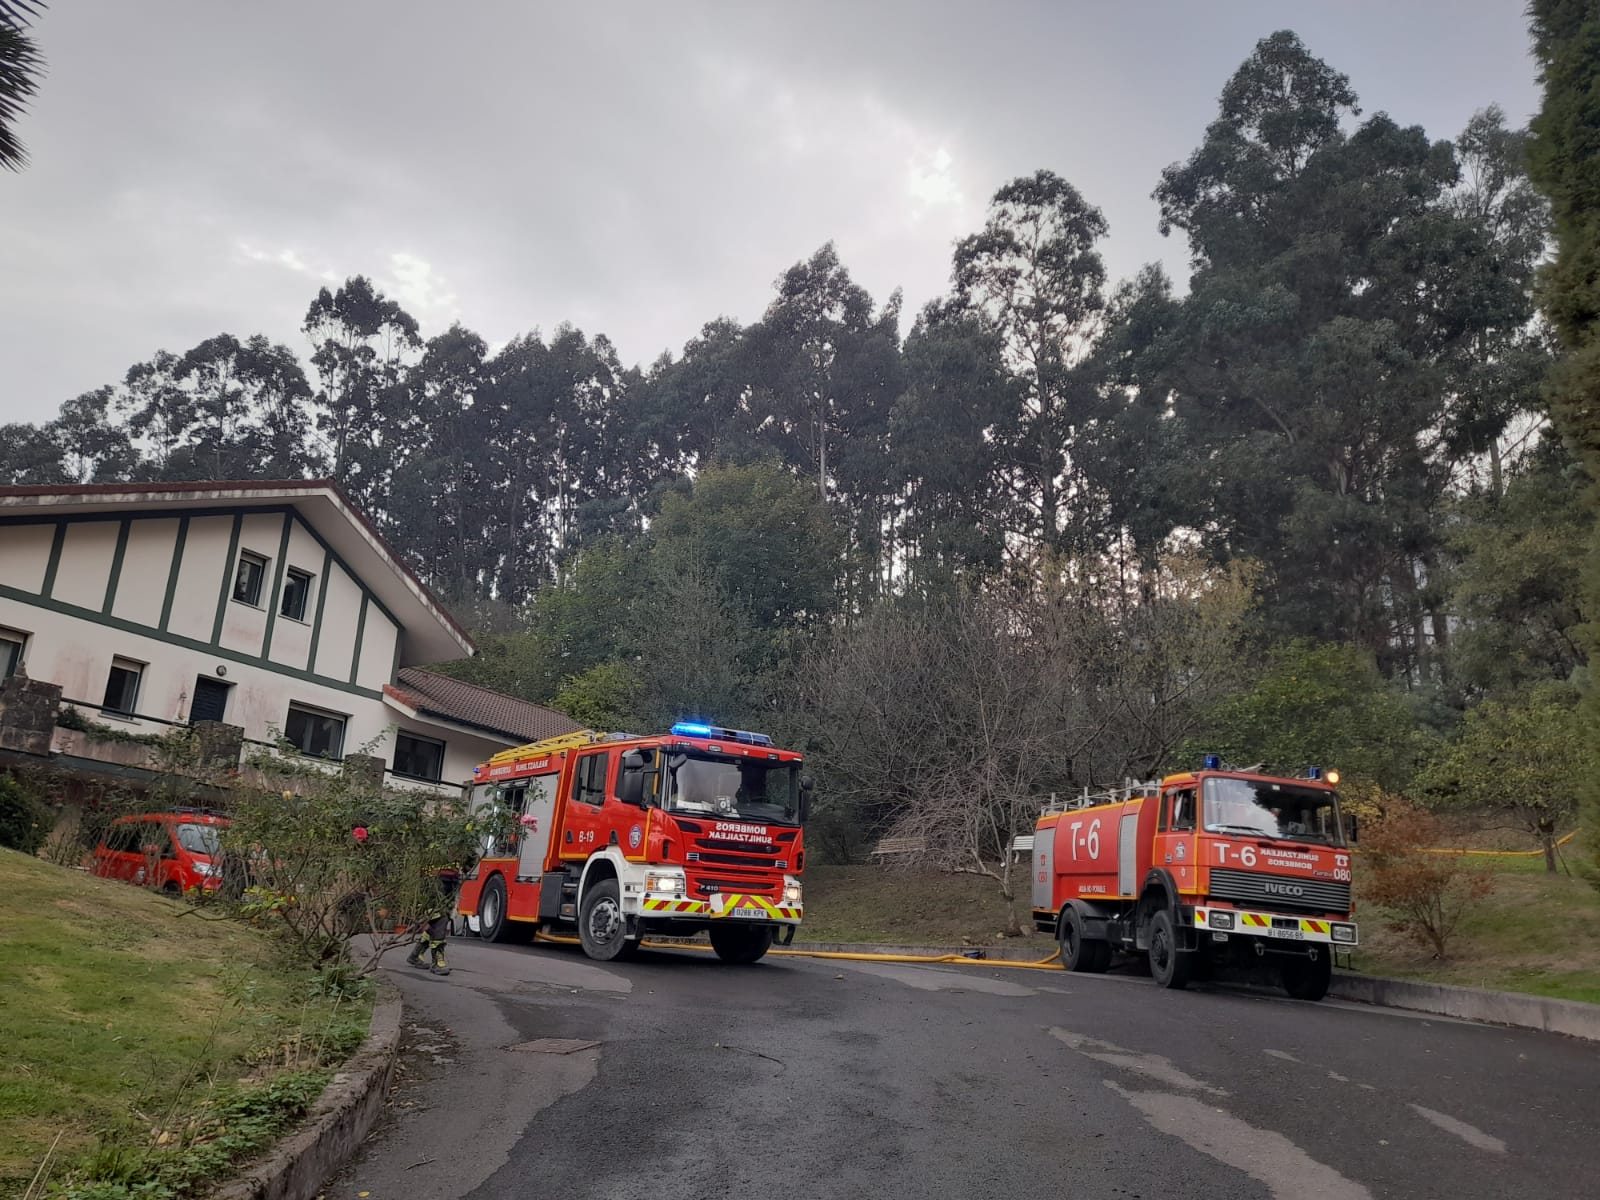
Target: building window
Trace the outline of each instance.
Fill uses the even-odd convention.
[[[295,568],[289,568],[282,594],[281,615],[299,621],[305,621],[310,596],[312,576],[308,573]]]
[[[434,782],[441,781],[445,746],[443,742],[400,731],[396,740],[393,770],[396,775]]]
[[[22,664],[27,635],[11,629],[0,629],[0,682],[10,678]]]
[[[102,711],[127,716],[135,715],[143,665],[128,659],[114,658],[109,675],[102,704]]]
[[[259,607],[268,560],[261,556],[245,550],[240,554],[234,583],[233,600]]]
[[[284,733],[285,739],[291,743],[302,753],[310,756],[337,759],[342,758],[342,746],[346,722],[345,717],[308,707],[291,704],[288,711]]]

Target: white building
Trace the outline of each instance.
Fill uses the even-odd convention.
[[[502,748],[578,728],[554,711],[419,668],[473,655],[468,634],[331,481],[269,481],[0,488],[0,679],[24,668],[28,679],[60,685],[61,703],[100,724],[137,733],[160,733],[173,726],[206,719],[242,728],[245,740],[265,743],[284,737],[306,755],[338,760],[358,752],[378,757],[397,783],[455,785],[471,778],[472,767]],[[53,756],[79,768],[94,757],[90,739],[64,728],[52,740]]]

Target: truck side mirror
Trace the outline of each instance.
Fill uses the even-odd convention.
[[[1357,816],[1351,814],[1349,820],[1349,840],[1351,844],[1357,843],[1359,839],[1359,825]]]
[[[808,820],[814,788],[814,780],[808,775],[801,775],[799,782],[800,789],[799,808],[799,817],[802,824]]]

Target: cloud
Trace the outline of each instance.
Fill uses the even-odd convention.
[[[339,273],[330,268],[317,269],[307,264],[295,249],[286,249],[270,252],[257,248],[247,241],[240,241],[235,245],[238,256],[247,263],[272,265],[283,268],[295,274],[309,277],[327,283],[338,283],[341,279]]]
[[[449,288],[447,281],[437,274],[429,262],[409,252],[396,252],[389,255],[389,272],[376,280],[378,286],[429,327],[447,325],[459,316],[458,296]]]
[[[953,174],[953,158],[947,149],[941,146],[930,154],[924,153],[914,156],[907,164],[906,189],[914,204],[912,220],[920,220],[930,209],[942,207],[955,207],[959,209],[964,206],[964,196]]]
[[[901,286],[908,316],[949,285],[951,243],[981,226],[985,201],[1003,181],[1047,166],[1073,181],[1112,223],[1105,256],[1114,277],[1161,257],[1182,286],[1183,239],[1160,239],[1150,192],[1161,168],[1194,149],[1228,74],[1281,19],[1281,4],[1250,0],[1220,7],[1159,0],[1143,6],[1013,5],[1004,17],[956,0],[816,0],[811,4],[535,5],[499,0],[453,7],[447,23],[390,0],[288,0],[273,7],[146,0],[139,4],[53,5],[36,26],[51,69],[21,131],[33,153],[29,170],[0,182],[0,329],[6,332],[0,420],[45,418],[63,399],[113,379],[161,347],[179,352],[224,329],[306,347],[298,329],[317,288],[362,272],[415,314],[430,337],[458,318],[493,344],[568,321],[610,337],[627,363],[677,350],[711,318],[758,319],[781,272],[831,239],[854,278],[880,301]],[[1367,104],[1446,137],[1490,99],[1523,114],[1538,100],[1518,7],[1421,0],[1403,13],[1364,17],[1307,7],[1295,23],[1314,51],[1351,75]]]

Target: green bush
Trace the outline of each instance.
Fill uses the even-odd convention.
[[[30,855],[36,855],[46,842],[54,822],[53,812],[27,787],[13,776],[0,774],[0,846],[17,850]]]

